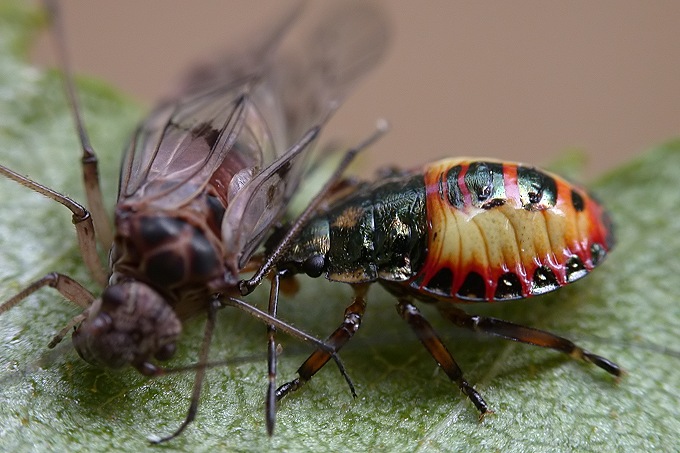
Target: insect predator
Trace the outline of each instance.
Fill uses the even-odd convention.
[[[325,341],[338,352],[358,330],[365,311],[368,286],[377,281],[397,298],[397,313],[406,321],[426,349],[448,376],[472,402],[482,416],[491,411],[484,399],[465,379],[462,371],[436,332],[414,304],[418,301],[435,305],[442,316],[458,327],[559,351],[593,364],[619,378],[623,370],[614,362],[585,350],[565,338],[540,330],[489,317],[469,314],[458,307],[459,303],[509,301],[545,294],[581,279],[602,262],[613,245],[612,224],[604,208],[584,190],[551,173],[531,166],[488,159],[453,158],[431,163],[412,171],[394,171],[374,183],[358,183],[327,200],[326,209],[307,220],[295,242],[277,260],[275,282],[301,274],[351,284],[355,296],[345,311],[343,322]],[[278,400],[302,386],[330,360],[329,352],[318,349],[298,368],[298,377],[278,388],[276,394]]]

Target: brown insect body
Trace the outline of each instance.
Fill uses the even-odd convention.
[[[229,256],[222,237],[221,227],[228,205],[225,188],[236,173],[253,169],[253,159],[245,159],[243,153],[235,153],[222,162],[203,189],[170,178],[141,185],[135,191],[118,202],[115,212],[115,234],[110,256],[110,285],[103,294],[104,304],[91,308],[103,321],[87,321],[81,324],[74,339],[79,354],[87,361],[111,366],[132,364],[143,371],[153,369],[149,361],[153,359],[168,359],[181,331],[181,321],[206,311],[212,295],[218,292],[234,292],[239,269],[235,262],[228,268],[223,257]],[[157,186],[180,187],[193,196],[183,205],[168,209],[174,201],[176,191],[169,192],[170,196],[149,196]],[[139,344],[130,341],[131,336],[140,338]],[[109,330],[104,331],[100,325],[109,325]],[[212,149],[215,145],[206,143],[207,149]],[[96,329],[87,328],[91,324],[98,325]],[[232,259],[238,256],[232,249]],[[89,337],[87,341],[79,339]]]
[[[379,17],[361,16],[376,13],[370,9],[328,15],[313,29],[313,35],[325,35],[330,27],[352,35],[352,41],[344,39],[320,47],[312,38],[300,53],[305,58],[318,59],[313,67],[283,52],[257,63],[252,72],[224,85],[221,72],[198,78],[188,95],[157,108],[135,133],[123,162],[118,199],[115,211],[115,234],[110,256],[111,275],[101,303],[95,303],[74,337],[76,349],[87,361],[116,367],[130,363],[144,373],[154,372],[153,359],[168,359],[172,354],[184,320],[207,309],[215,294],[238,295],[239,274],[273,223],[283,213],[303,174],[306,150],[313,137],[304,132],[318,126],[333,112],[353,81],[375,62],[383,47],[384,31]],[[357,39],[358,20],[373,25]],[[278,36],[290,23],[289,17],[275,30]],[[271,48],[253,54],[272,53]],[[321,61],[331,62],[328,66],[317,65]],[[299,82],[309,81],[309,89]]]
[[[332,8],[290,41],[287,35],[301,11],[299,7],[258,37],[250,50],[203,69],[193,76],[181,96],[159,105],[135,131],[123,160],[114,217],[115,233],[110,235],[98,181],[97,160],[79,115],[76,97],[68,75],[66,84],[83,150],[83,173],[91,215],[81,204],[0,165],[1,174],[70,208],[83,258],[94,277],[106,287],[98,299],[76,281],[61,273],[49,273],[0,306],[0,314],[10,309],[39,288],[48,285],[85,310],[52,340],[52,347],[74,326],[73,343],[80,356],[93,364],[114,368],[131,365],[146,375],[164,374],[154,363],[172,357],[185,320],[197,314],[209,313],[200,360],[206,361],[218,303],[237,306],[252,315],[322,348],[324,343],[239,300],[239,276],[277,219],[282,216],[306,169],[307,152],[323,126],[358,79],[374,66],[386,47],[387,30],[380,12],[370,5],[355,3]],[[158,441],[171,439],[182,432],[195,415],[205,368],[198,368],[188,417],[175,433]],[[111,246],[108,275],[103,272],[96,253],[95,228],[102,246]],[[274,423],[273,412],[267,414],[270,434]]]

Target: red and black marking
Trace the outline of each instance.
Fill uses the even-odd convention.
[[[410,282],[411,289],[439,298],[453,298],[468,301],[512,300],[550,292],[583,277],[602,261],[613,242],[609,218],[597,202],[581,189],[570,184],[560,177],[538,169],[521,165],[489,161],[446,160],[431,164],[424,170],[427,199],[427,218],[430,224],[427,259]]]

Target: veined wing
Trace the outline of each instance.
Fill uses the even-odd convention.
[[[296,146],[302,138],[316,127],[320,128],[348,94],[356,82],[376,64],[385,51],[388,39],[388,26],[380,11],[373,5],[366,2],[346,2],[328,11],[301,35],[297,47],[288,49],[278,55],[276,70],[271,73],[271,85],[283,108],[288,151],[255,175],[250,182],[241,188],[230,203],[222,225],[222,233],[227,249],[235,255],[226,259],[238,259],[238,268],[243,267],[269,230],[269,226],[280,216],[300,181],[305,168],[304,161],[308,147],[300,149]]]
[[[376,63],[386,46],[387,28],[381,14],[363,2],[349,3],[328,12],[312,26],[290,29],[298,15],[297,10],[279,22],[255,50],[226,60],[203,72],[183,97],[159,106],[137,130],[124,160],[120,183],[119,200],[166,211],[180,208],[205,191],[208,184],[215,183],[217,173],[226,206],[222,229],[227,261],[232,269],[239,269],[258,246],[271,225],[285,209],[303,174],[308,146],[295,146],[307,130],[320,127],[337,107],[357,79]]]
[[[260,115],[254,93],[272,69],[274,58],[281,39],[300,13],[299,6],[277,22],[247,51],[232,55],[219,65],[229,70],[211,78],[205,75],[193,77],[191,85],[185,88],[179,96],[158,106],[137,129],[125,155],[120,176],[119,201],[128,200],[168,210],[177,209],[204,190],[212,175],[223,165],[234,167],[233,172],[239,172],[244,165],[260,167],[275,159],[271,134],[267,129],[267,123]],[[276,106],[262,106],[274,111]],[[269,116],[281,115],[270,111]]]

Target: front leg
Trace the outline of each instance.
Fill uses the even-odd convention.
[[[81,255],[83,260],[94,279],[103,287],[107,286],[108,278],[107,274],[102,265],[97,254],[95,228],[92,217],[85,207],[69,197],[53,190],[27,177],[23,176],[0,164],[0,175],[16,182],[29,189],[61,204],[71,211],[72,215],[72,221],[76,230],[78,243]]]
[[[334,352],[338,352],[352,337],[360,327],[362,317],[366,308],[366,295],[368,288],[368,284],[362,284],[358,285],[353,285],[354,297],[352,302],[345,311],[343,323],[329,336],[325,343],[332,348]],[[332,358],[331,354],[327,351],[316,349],[298,369],[298,378],[295,379],[279,387],[276,392],[276,397],[279,401],[288,394],[300,388]],[[353,387],[351,387],[352,395],[356,398],[356,394]]]
[[[82,308],[83,312],[76,316],[62,329],[53,338],[48,345],[50,349],[59,344],[72,328],[84,320],[88,315],[90,307],[95,299],[93,295],[84,287],[80,283],[65,275],[60,273],[52,272],[33,282],[8,300],[0,304],[0,314],[1,314],[11,309],[32,294],[41,288],[47,286],[54,288],[65,298]]]

